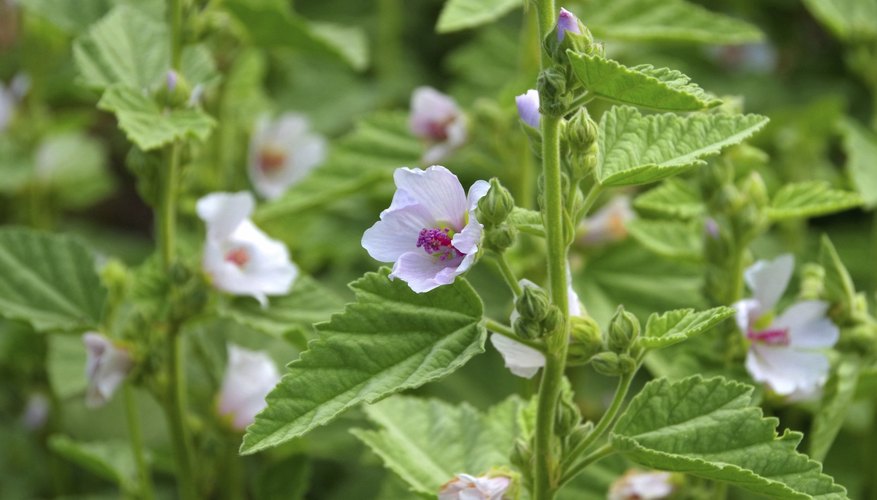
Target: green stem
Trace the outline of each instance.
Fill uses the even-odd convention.
[[[540,44],[545,37],[555,26],[557,13],[554,0],[537,0],[537,5],[536,6],[539,23]],[[547,66],[543,60],[542,67],[543,69]]]
[[[565,473],[560,482],[560,487],[566,484],[592,464],[614,453],[615,452],[610,443],[606,443],[601,447],[585,457],[572,468]]]
[[[176,325],[173,325],[167,342],[168,352],[168,395],[165,406],[177,468],[177,473],[179,497],[184,500],[196,500],[198,496],[194,482],[192,454],[192,450],[185,420],[185,381],[182,364],[180,362],[182,346],[182,338],[178,334]]]
[[[171,64],[173,69],[177,71],[181,70],[182,45],[183,0],[170,0],[171,34]]]
[[[133,388],[127,382],[123,388],[128,429],[131,447],[134,458],[140,484],[140,498],[147,500],[155,499],[149,467],[145,459],[144,447],[139,416],[137,405]]]
[[[576,215],[576,222],[580,221],[584,217],[589,213],[602,191],[602,185],[596,182],[596,179],[595,182],[588,192],[579,210]]]
[[[400,63],[403,59],[402,48],[400,44],[402,37],[403,15],[400,0],[378,0],[378,29],[377,52],[381,56],[376,58],[375,63],[378,74],[384,82],[391,82],[400,72]]]
[[[584,93],[574,99],[569,106],[566,113],[567,114],[571,113],[577,110],[581,107],[586,105],[595,99],[595,96],[586,91]]]
[[[572,465],[578,457],[589,449],[594,443],[605,435],[610,430],[616,419],[628,392],[636,371],[635,369],[632,373],[626,374],[621,377],[612,402],[592,432],[572,450],[567,455],[562,464],[564,469],[573,470],[578,468],[578,464]]]
[[[522,293],[522,289],[517,279],[515,274],[509,265],[503,253],[497,252],[490,252],[490,254],[496,264],[508,286],[516,297],[520,296]]]
[[[506,337],[517,342],[525,345],[541,352],[544,354],[546,349],[544,345],[540,343],[527,339],[523,339],[516,334],[513,329],[493,319],[485,318],[485,327],[492,332]]]
[[[176,211],[178,192],[181,149],[179,143],[174,143],[171,147],[167,169],[163,173],[163,182],[159,213],[159,240],[161,260],[163,268],[168,271],[172,263],[175,249],[176,221]]]

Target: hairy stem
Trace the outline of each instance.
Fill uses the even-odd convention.
[[[522,289],[513,271],[509,265],[503,253],[497,252],[489,252],[492,257],[503,277],[510,289],[516,297],[520,296],[522,293]]]
[[[168,351],[167,366],[168,370],[168,396],[165,402],[165,409],[171,436],[177,468],[177,473],[179,497],[184,500],[193,500],[198,498],[193,472],[192,449],[185,420],[185,379],[183,373],[183,368],[180,362],[182,346],[182,337],[178,335],[176,326],[173,326],[167,343]]]
[[[146,462],[139,415],[134,390],[127,382],[123,388],[128,429],[130,443],[134,457],[138,475],[139,485],[139,492],[140,498],[147,500],[151,500],[155,498],[149,466]]]

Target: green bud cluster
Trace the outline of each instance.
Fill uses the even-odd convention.
[[[639,336],[640,332],[640,324],[636,316],[629,312],[624,310],[623,306],[619,306],[614,315],[610,321],[608,332],[607,345],[610,350],[618,354],[623,354],[629,352],[635,341]]]
[[[563,322],[563,316],[558,308],[551,304],[548,294],[541,288],[535,285],[528,284],[523,287],[522,293],[516,300],[515,307],[519,316],[515,321],[513,327],[516,334],[527,339],[537,339],[560,328]]]
[[[517,236],[517,228],[505,222],[515,207],[515,201],[510,192],[501,184],[496,177],[489,180],[490,188],[486,195],[480,199],[476,210],[478,219],[485,227],[485,247],[498,252],[502,252],[513,245]]]
[[[568,75],[566,70],[559,65],[543,70],[538,77],[537,82],[537,87],[540,99],[540,113],[544,116],[561,116],[568,110],[572,100],[572,96],[568,88]]]
[[[593,318],[585,316],[574,316],[570,318],[570,343],[568,349],[569,360],[571,364],[578,364],[586,362],[592,357],[603,350],[603,340],[601,328]]]

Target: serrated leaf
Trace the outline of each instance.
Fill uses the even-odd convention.
[[[839,305],[846,315],[854,310],[856,302],[856,291],[855,286],[849,273],[840,258],[834,246],[828,236],[823,235],[820,242],[819,263],[824,270],[825,276],[823,283],[824,289],[823,293],[826,300],[833,305]]]
[[[52,435],[48,441],[49,448],[54,452],[70,461],[75,463],[101,477],[117,484],[123,491],[131,493],[137,491],[137,470],[130,447],[127,443],[117,441],[77,442],[64,435]]]
[[[601,117],[598,135],[598,162],[596,170],[599,182],[606,186],[614,186],[649,183],[683,172],[691,168],[705,164],[703,158],[720,152],[722,148],[742,142],[759,130],[769,121],[761,115],[695,114],[683,117],[674,114],[642,115],[634,108],[626,106],[617,106],[612,108]]]
[[[843,135],[843,144],[846,155],[846,167],[849,174],[866,207],[871,208],[877,207],[877,169],[874,162],[877,157],[877,135],[852,120],[847,119],[841,122],[841,131]]]
[[[267,398],[268,405],[248,428],[240,452],[249,454],[286,442],[330,421],[344,411],[362,402],[372,403],[390,394],[419,386],[452,373],[475,355],[483,351],[486,332],[482,323],[483,303],[470,285],[463,278],[424,294],[414,293],[403,280],[389,280],[389,271],[385,268],[377,273],[369,273],[351,284],[357,300],[328,322],[316,325],[321,338],[313,341],[299,359],[290,364],[288,372]]]
[[[699,261],[703,259],[703,225],[695,221],[689,222],[642,219],[635,219],[628,222],[626,227],[630,235],[646,248],[664,257],[694,261]]]
[[[666,312],[661,314],[653,313],[648,319],[645,330],[645,335],[639,338],[638,343],[645,348],[653,349],[667,347],[704,333],[734,315],[734,309],[725,306],[721,306],[704,311],[697,312],[693,309],[685,309]]]
[[[769,218],[774,221],[820,216],[850,209],[862,205],[862,198],[856,193],[847,191],[832,189],[828,182],[822,181],[809,181],[784,185],[774,196],[768,209]]]
[[[800,433],[786,431],[779,437],[776,432],[777,418],[763,418],[761,409],[751,404],[753,387],[719,377],[705,380],[698,375],[673,383],[663,379],[650,382],[632,401],[620,419],[611,437],[613,447],[641,465],[658,469],[682,472],[696,476],[730,483],[747,490],[773,498],[817,498],[823,500],[847,499],[845,488],[834,483],[831,477],[821,473],[821,465],[795,450],[802,437]]]
[[[170,49],[168,31],[166,25],[148,17],[135,8],[124,5],[115,8],[75,41],[73,48],[73,55],[83,83],[90,87],[102,89],[118,83],[134,89],[147,89],[160,80],[169,68]]]
[[[513,397],[483,413],[464,403],[458,407],[442,401],[397,396],[368,407],[366,411],[370,419],[380,426],[381,430],[368,430],[356,429],[351,432],[383,459],[384,465],[398,474],[416,492],[434,496],[442,485],[461,472],[479,476],[494,467],[511,466],[509,457],[518,433],[517,420],[522,401]]]
[[[539,211],[531,210],[518,207],[514,207],[512,211],[509,215],[506,222],[523,232],[544,237],[545,233],[542,216]]]
[[[835,367],[824,387],[822,399],[812,423],[811,431],[809,435],[809,454],[815,460],[824,460],[845,420],[845,416],[854,399],[861,366],[857,359],[845,359]]]
[[[764,36],[758,28],[744,21],[708,10],[698,5],[681,0],[615,0],[607,2],[593,0],[586,4],[587,24],[590,30],[599,38],[631,41],[682,41],[713,44],[738,44],[760,41]]]
[[[0,229],[0,316],[29,322],[37,331],[82,331],[96,326],[100,320],[106,295],[95,270],[95,258],[79,240],[68,237],[22,229]]]
[[[656,187],[638,196],[634,201],[634,206],[637,210],[651,215],[685,219],[691,219],[699,216],[705,212],[705,208],[698,190],[691,183],[681,179],[672,178],[666,180]]]
[[[97,21],[113,7],[119,5],[127,5],[133,7],[153,19],[163,19],[165,3],[160,0],[78,0],[74,3],[67,0],[20,0],[20,4],[30,12],[44,18],[65,32],[73,34],[77,34],[84,31]]]
[[[203,141],[209,136],[216,123],[214,119],[199,109],[184,109],[162,110],[156,102],[141,93],[126,87],[115,86],[107,89],[98,104],[98,108],[112,112],[116,115],[119,125],[130,141],[136,144],[141,150],[146,151],[159,148],[178,140],[195,139]]]
[[[447,33],[476,27],[493,21],[503,16],[515,8],[522,5],[521,0],[448,0],[445,4],[438,19],[436,30],[440,33]]]
[[[849,41],[877,40],[877,1],[871,0],[803,0],[809,11],[833,32],[838,38]]]
[[[568,51],[568,55],[573,71],[579,80],[590,93],[598,97],[618,103],[665,111],[693,111],[720,105],[722,100],[708,94],[681,72],[667,68],[656,68],[650,65],[627,67],[611,59]]]
[[[270,335],[282,338],[292,332],[306,340],[313,335],[313,324],[328,320],[331,314],[342,310],[345,302],[337,295],[309,277],[300,275],[296,280],[290,293],[281,297],[271,297],[267,308],[263,309],[258,302],[248,299],[235,299],[230,306],[220,311],[220,315],[229,317],[246,326]]]
[[[365,69],[368,64],[367,40],[363,31],[355,27],[347,27],[329,23],[318,23],[310,22],[292,12],[285,3],[268,1],[252,2],[233,0],[224,3],[224,7],[240,20],[243,27],[249,31],[250,37],[256,45],[289,47],[332,55],[345,62],[355,69],[360,70]]]

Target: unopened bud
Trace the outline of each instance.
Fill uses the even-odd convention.
[[[561,7],[557,23],[552,33],[545,40],[545,50],[557,61],[563,60],[566,51],[570,50],[591,55],[597,55],[602,54],[602,47],[595,43],[593,36],[581,21],[571,12]]]
[[[596,372],[609,376],[617,376],[623,373],[621,367],[619,355],[610,351],[602,352],[592,357],[590,363]]]
[[[569,346],[569,353],[570,357],[575,357],[585,361],[602,350],[603,346],[602,332],[598,324],[593,318],[585,316],[572,316],[570,319],[570,328],[571,342]]]
[[[556,423],[555,430],[557,435],[561,437],[566,437],[574,430],[581,420],[581,415],[579,409],[574,402],[565,398],[561,398],[556,415]]]
[[[543,330],[540,322],[522,317],[519,317],[514,323],[513,327],[515,334],[524,339],[536,339],[542,337]]]
[[[162,104],[169,107],[179,107],[187,104],[192,93],[191,88],[186,79],[180,74],[173,70],[169,70],[166,75],[166,85],[158,91],[158,98]]]
[[[757,208],[761,208],[766,207],[769,203],[769,199],[767,189],[761,176],[757,172],[753,172],[744,180],[741,190]]]
[[[541,322],[547,315],[549,310],[550,302],[548,295],[541,287],[531,283],[526,283],[522,288],[522,293],[516,302],[516,309],[522,318],[537,322]]]
[[[573,450],[593,432],[594,426],[592,422],[589,421],[581,425],[577,425],[567,437],[566,448],[568,450]]]
[[[615,314],[610,321],[607,344],[610,350],[617,353],[622,353],[627,351],[635,339],[639,336],[640,330],[639,320],[631,313],[624,310],[623,306],[619,306]]]
[[[824,290],[825,270],[819,264],[809,263],[803,266],[801,284],[799,294],[799,300],[819,300],[822,296]]]
[[[517,466],[518,470],[526,472],[532,469],[531,463],[532,461],[532,451],[528,442],[523,439],[516,439],[513,450],[510,458],[513,465]]]
[[[534,89],[530,89],[524,94],[516,96],[515,100],[519,115],[522,121],[531,128],[538,129],[540,125],[540,120],[541,116],[539,111],[540,105],[539,92]]]
[[[598,131],[598,125],[590,116],[586,108],[582,106],[569,121],[565,130],[565,138],[569,145],[573,154],[584,153],[588,152],[595,143]]]
[[[571,101],[571,97],[567,91],[567,87],[566,82],[567,78],[562,68],[558,67],[554,67],[543,70],[540,74],[537,81],[538,91],[540,98],[540,114],[545,115],[559,117],[565,113],[569,106]]]
[[[548,313],[541,323],[544,332],[553,332],[560,328],[563,323],[563,316],[559,308],[553,305],[548,308]]]
[[[479,200],[477,209],[478,213],[478,221],[486,225],[498,225],[504,222],[515,206],[514,199],[509,190],[502,186],[498,179],[494,177],[489,181],[490,187],[486,195]]]
[[[517,236],[517,229],[513,226],[506,224],[501,224],[500,226],[489,229],[485,233],[485,242],[486,247],[498,252],[502,252],[513,245]]]

